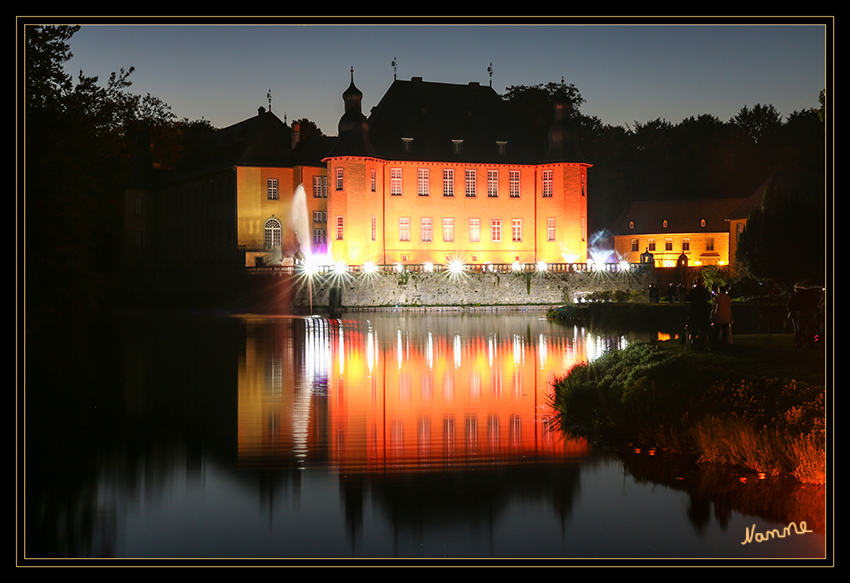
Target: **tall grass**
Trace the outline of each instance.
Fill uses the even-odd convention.
[[[732,378],[729,371],[719,371],[710,367],[706,360],[698,361],[683,354],[662,350],[652,343],[636,343],[623,350],[607,354],[593,362],[579,364],[556,382],[553,403],[562,426],[573,433],[593,434],[604,439],[638,440],[674,452],[696,455],[702,463],[731,464],[770,474],[788,474],[805,483],[823,483],[825,478],[825,454],[823,388],[792,381],[759,377]]]

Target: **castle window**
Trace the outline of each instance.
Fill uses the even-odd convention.
[[[648,240],[648,252],[652,252],[656,251],[656,242],[654,238]]]
[[[341,216],[337,217],[336,232],[336,240],[343,240],[344,230],[344,217]]]
[[[511,170],[509,173],[509,182],[510,198],[520,198],[520,171],[516,170]]]
[[[488,197],[494,198],[498,196],[498,170],[487,170],[487,183]]]
[[[468,197],[475,197],[477,188],[476,171],[474,170],[465,170],[465,195]]]
[[[629,225],[629,229],[634,229],[635,226],[634,221],[630,221]]]
[[[452,140],[452,150],[454,154],[458,154],[462,153],[462,148],[463,140]]]
[[[399,227],[399,241],[410,241],[410,221],[409,217],[400,217],[398,221]]]
[[[668,226],[668,221],[665,219],[663,222],[663,228],[667,228]]]
[[[505,155],[506,153],[507,142],[503,141],[497,141],[497,153],[500,155]]]
[[[477,219],[469,219],[469,242],[480,242],[480,220],[476,218]]]
[[[327,177],[323,176],[313,176],[313,194],[314,198],[327,198]]]
[[[683,252],[689,252],[690,250],[690,240],[686,238],[682,240],[682,248]]]
[[[429,196],[429,169],[418,169],[418,196]]]
[[[264,248],[267,249],[279,248],[281,245],[281,223],[275,218],[270,218],[265,222],[264,229]]]
[[[512,219],[512,242],[522,242],[522,219]]]
[[[344,175],[343,168],[336,168],[336,185],[335,187],[336,191],[342,191],[344,186]]]
[[[554,242],[556,237],[555,225],[556,225],[556,218],[548,218],[547,221],[547,241]]]
[[[665,251],[669,251],[668,252],[673,250],[673,241],[671,238],[667,238],[666,240],[665,238]]]
[[[453,218],[443,218],[443,242],[453,242],[454,238],[453,231]]]
[[[714,238],[707,238],[705,244],[707,252],[708,251],[713,251],[714,249]]]
[[[371,192],[376,192],[376,172],[373,168],[370,173],[370,184]]]
[[[706,226],[706,222],[705,219],[701,219],[700,224],[700,226],[704,228]]]
[[[553,170],[543,170],[543,191],[542,195],[545,199],[553,196]]]
[[[501,242],[501,219],[492,219],[491,222],[491,242]]]
[[[278,200],[278,178],[267,178],[267,200]]]
[[[412,148],[412,143],[413,139],[411,138],[402,138],[402,150],[405,152],[410,152]]]
[[[401,168],[392,168],[390,171],[390,192],[391,196],[401,196],[402,192],[402,172]]]
[[[454,169],[443,169],[443,197],[454,197]]]
[[[375,216],[371,216],[371,239],[372,241],[376,241],[377,231],[377,225],[376,218]]]
[[[638,252],[639,250],[639,239],[631,239],[631,251],[634,252]]]
[[[421,242],[431,242],[433,237],[432,218],[421,218]]]

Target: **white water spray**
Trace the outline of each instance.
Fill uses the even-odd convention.
[[[294,194],[291,212],[290,223],[294,233],[299,247],[306,261],[311,255],[311,243],[310,220],[307,207],[306,194],[303,184],[299,184]]]

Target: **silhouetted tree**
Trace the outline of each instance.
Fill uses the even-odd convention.
[[[122,227],[123,191],[127,183],[138,129],[145,128],[161,138],[165,160],[177,155],[164,145],[166,136],[187,135],[180,131],[193,125],[177,123],[167,105],[151,95],[139,96],[128,92],[132,68],[111,74],[105,84],[80,72],[76,80],[62,68],[71,56],[69,41],[80,28],[75,26],[30,26],[24,30],[25,75],[24,160],[24,215],[27,327],[31,329],[50,318],[99,308],[116,287],[119,271]]]

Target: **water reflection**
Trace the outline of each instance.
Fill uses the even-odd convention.
[[[824,553],[824,489],[806,489],[770,480],[741,484],[736,478],[672,466],[663,457],[618,457],[594,450],[585,440],[566,438],[553,427],[549,400],[553,380],[577,363],[634,341],[639,335],[605,334],[554,324],[534,314],[440,315],[362,314],[344,318],[134,318],[48,338],[48,348],[61,336],[63,351],[30,351],[31,355],[51,354],[27,373],[26,557],[200,558],[229,557],[314,558],[427,558],[818,557]],[[804,519],[818,534],[768,545],[741,546],[745,529],[755,523],[760,531]]]
[[[241,465],[279,464],[286,455],[300,464],[322,461],[343,472],[425,469],[586,456],[589,445],[582,439],[567,439],[553,427],[553,412],[549,406],[553,380],[578,362],[594,358],[613,347],[622,347],[629,341],[623,336],[586,335],[585,331],[560,328],[541,318],[506,315],[498,318],[467,316],[431,318],[414,315],[374,316],[342,319],[312,318],[259,319],[247,321],[246,349],[239,367],[239,457]]]

